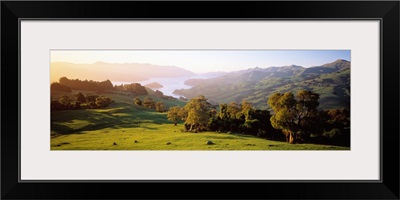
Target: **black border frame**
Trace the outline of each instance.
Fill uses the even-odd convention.
[[[350,2],[336,1],[258,1],[248,2],[234,1],[204,2],[173,1],[169,2],[161,1],[156,2],[128,1],[111,2],[103,1],[88,1],[84,2],[72,1],[1,1],[1,90],[6,98],[2,98],[1,131],[1,198],[8,199],[99,199],[107,198],[118,199],[125,198],[148,199],[163,199],[167,198],[178,199],[207,199],[211,198],[226,199],[252,199],[256,198],[285,199],[295,199],[299,198],[318,199],[399,199],[399,13],[400,3],[396,1],[354,1]],[[332,182],[284,181],[269,182],[193,181],[178,182],[174,181],[128,182],[73,182],[61,181],[56,183],[42,182],[19,182],[19,142],[18,138],[20,105],[19,42],[19,23],[20,19],[133,19],[215,20],[220,19],[230,20],[235,19],[251,20],[266,19],[334,19],[338,20],[359,19],[381,19],[381,133],[387,133],[381,139],[382,150],[381,163],[382,181]],[[166,191],[148,193],[147,189]],[[18,84],[9,84],[17,79],[18,74]],[[224,191],[222,186],[229,188],[228,192]]]

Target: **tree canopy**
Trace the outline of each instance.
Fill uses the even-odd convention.
[[[62,85],[68,86],[70,88],[74,90],[80,90],[95,91],[102,92],[106,91],[113,90],[113,85],[110,80],[100,81],[102,82],[97,81],[89,80],[91,81],[85,80],[84,81],[77,79],[69,79],[66,77],[62,77],[59,79],[59,83]]]
[[[210,118],[210,114],[211,104],[207,102],[207,100],[204,96],[200,96],[192,99],[187,103],[185,107],[184,107],[187,112],[187,117],[185,123],[191,126],[189,131],[191,131],[195,129],[200,130],[206,127],[208,122]]]
[[[319,104],[319,94],[315,93],[311,91],[301,90],[295,95],[291,92],[287,92],[283,94],[279,93],[275,93],[269,98],[268,103],[272,109],[274,113],[271,118],[271,123],[274,128],[283,130],[289,143],[296,143],[298,138],[298,137],[307,136],[306,130],[308,124],[312,124],[312,120],[316,118],[318,114],[317,108]]]
[[[181,107],[177,106],[173,106],[175,107],[170,107],[170,109],[168,111],[167,115],[167,119],[173,122],[175,126],[176,126],[179,120],[181,119],[179,115],[179,111],[181,110]]]

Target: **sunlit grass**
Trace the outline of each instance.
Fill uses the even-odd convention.
[[[117,102],[110,107],[105,109],[72,110],[52,112],[51,119],[52,123],[51,130],[51,150],[347,150],[350,148],[326,145],[308,144],[289,144],[284,142],[274,141],[264,139],[247,135],[209,132],[191,133],[181,131],[183,127],[182,123],[175,126],[171,122],[166,119],[166,113],[160,113],[141,107],[135,105],[122,102]],[[209,140],[215,144],[210,145],[206,145]],[[118,97],[127,101],[128,97]],[[173,102],[170,104],[177,104]]]
[[[90,131],[83,131],[54,138],[51,141],[51,149],[54,150],[345,150],[349,148],[325,145],[305,144],[296,144],[294,145],[283,142],[273,141],[246,135],[208,132],[195,133],[181,132],[181,127],[170,124],[165,124],[159,125],[151,123],[145,123],[133,128],[105,128],[100,130]],[[210,145],[206,145],[209,140],[215,144]]]

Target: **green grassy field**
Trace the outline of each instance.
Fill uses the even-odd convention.
[[[349,150],[349,147],[342,147],[326,145],[306,144],[290,144],[283,142],[273,141],[247,135],[209,132],[194,133],[182,132],[183,127],[182,123],[175,126],[166,118],[166,113],[160,113],[141,107],[137,106],[132,103],[133,97],[116,94],[103,94],[112,98],[116,102],[106,109],[95,109],[77,110],[57,111],[51,113],[51,150]],[[184,105],[184,102],[169,100],[163,100],[165,104],[169,106],[178,105]],[[207,140],[210,140],[215,144],[207,145]]]

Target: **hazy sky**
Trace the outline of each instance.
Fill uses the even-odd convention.
[[[338,59],[343,59],[351,61],[350,50],[281,50],[277,51],[267,50],[180,50],[166,50],[162,51],[158,50],[91,50],[84,51],[70,50],[51,50],[51,62],[69,62],[83,64],[91,64],[96,62],[119,63],[146,63],[165,66],[175,66],[184,68],[197,73],[220,71],[232,71],[257,67],[265,68],[270,66],[299,65],[304,67],[308,67],[320,65],[334,61]]]

